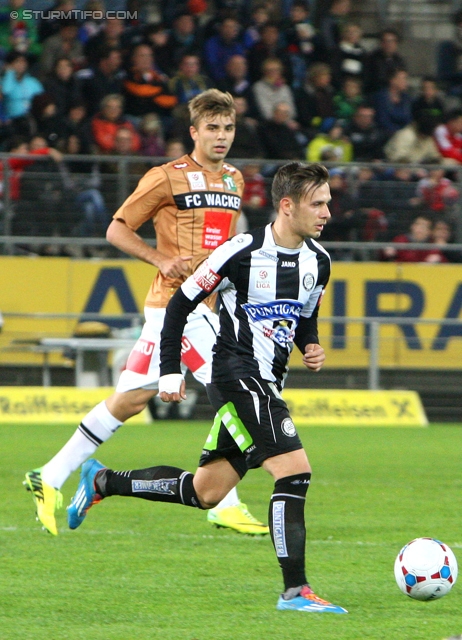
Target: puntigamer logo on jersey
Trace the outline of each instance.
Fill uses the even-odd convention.
[[[242,307],[253,322],[261,321],[266,319],[271,320],[294,320],[298,321],[303,305],[299,302],[291,300],[280,300],[269,303],[254,305],[250,303],[243,304]]]
[[[206,260],[195,272],[193,275],[194,280],[200,288],[207,292],[211,291],[216,284],[221,280],[220,276],[211,269]]]

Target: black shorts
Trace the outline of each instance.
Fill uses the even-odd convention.
[[[217,414],[201,455],[199,466],[203,466],[218,458],[227,458],[242,479],[248,469],[259,467],[268,458],[304,448],[303,447],[291,418],[286,404],[278,392],[275,384],[253,377],[216,384],[212,383],[206,385],[208,397]]]

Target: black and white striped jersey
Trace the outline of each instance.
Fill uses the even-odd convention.
[[[215,346],[210,378],[212,382],[227,381],[252,376],[256,376],[275,383],[281,389],[288,371],[289,357],[295,343],[303,352],[306,344],[318,342],[317,327],[317,314],[322,295],[330,275],[330,259],[328,254],[315,240],[307,239],[299,249],[288,249],[276,245],[270,225],[235,236],[218,247],[181,286],[168,305],[161,338],[161,375],[180,372],[180,351],[181,337],[188,314],[212,292],[219,292],[221,304],[220,311],[220,331]]]

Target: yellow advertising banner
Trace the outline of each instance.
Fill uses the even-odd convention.
[[[325,368],[363,368],[368,366],[370,355],[369,328],[360,319],[371,316],[384,320],[379,332],[379,364],[381,368],[413,368],[458,369],[462,361],[462,264],[390,263],[359,263],[333,262],[332,275],[319,312],[319,336],[327,355]],[[34,317],[5,317],[4,329],[0,336],[0,364],[41,364],[44,356],[26,344],[42,337],[68,337],[72,335],[82,313],[97,313],[115,314],[142,313],[146,294],[156,270],[151,266],[135,260],[73,260],[69,258],[6,257],[0,257],[0,309],[3,313],[38,314]],[[415,322],[401,327],[396,320],[401,318],[416,318],[427,322]],[[290,366],[302,367],[300,354],[295,348]],[[60,354],[50,354],[50,364],[64,364]],[[129,319],[110,322],[114,326],[129,325]],[[57,316],[71,313],[78,316],[72,320]],[[53,319],[40,317],[44,314],[57,314]],[[444,319],[449,319],[455,324],[443,325]],[[334,317],[338,320],[324,320]]]
[[[16,387],[0,387],[0,423],[6,424],[23,423],[28,424],[41,423],[66,424],[74,423],[78,424],[85,415],[97,404],[109,396],[113,388],[102,387],[96,388],[55,387]],[[131,419],[127,422],[142,424],[151,422],[150,413],[146,410]]]
[[[386,427],[423,427],[428,425],[427,418],[419,396],[415,391],[384,391],[350,390],[285,389],[282,395],[288,406],[295,425],[306,426],[331,426],[354,427],[363,426]]]

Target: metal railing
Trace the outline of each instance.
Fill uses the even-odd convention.
[[[363,326],[363,331],[360,340],[364,342],[365,348],[369,353],[367,367],[367,389],[372,390],[380,389],[381,371],[384,367],[380,360],[380,353],[383,340],[380,334],[380,329],[386,325],[396,325],[400,327],[412,325],[426,325],[453,326],[462,327],[461,319],[406,317],[395,316],[383,317],[367,317],[319,316],[319,323],[320,343],[331,348],[336,341],[349,339],[344,332],[338,332],[339,327],[354,324]],[[139,325],[144,321],[143,315],[138,313],[116,314],[86,313],[23,313],[7,311],[3,313],[6,328],[9,320],[27,319],[40,321],[49,320],[75,320],[79,322],[96,320],[110,324],[112,320],[120,323],[121,320],[133,326]],[[31,344],[31,352],[43,354],[44,379],[50,382],[49,371],[48,352],[57,351],[55,344],[75,340],[71,335],[58,335],[41,331],[40,337],[33,340],[21,339],[16,332],[14,340],[8,337],[8,331],[5,329],[2,335],[3,346],[0,350],[0,366],[2,351],[14,352],[16,347],[18,352],[23,351],[25,344]],[[108,351],[107,336],[101,339],[101,351]],[[98,338],[92,338],[91,350],[98,351]],[[123,338],[120,342],[120,346],[127,347],[127,339]],[[361,369],[352,362],[350,369]],[[393,364],[394,369],[407,369]],[[349,367],[337,367],[342,370]],[[394,339],[402,341],[402,337]]]
[[[121,255],[106,243],[104,222],[92,232],[84,233],[80,224],[83,214],[79,198],[83,190],[94,188],[100,192],[106,208],[106,226],[115,211],[134,189],[139,179],[150,167],[165,163],[168,158],[151,158],[136,156],[113,156],[101,155],[63,156],[63,163],[55,163],[45,156],[13,156],[17,158],[33,160],[34,171],[27,167],[19,173],[11,168],[8,161],[10,154],[0,153],[0,163],[3,168],[3,192],[0,211],[0,252],[8,255],[32,252],[42,245],[53,247],[65,245],[81,248],[105,248],[114,255]],[[355,198],[355,205],[360,211],[371,207],[383,211],[390,222],[389,236],[406,231],[410,218],[420,210],[405,205],[407,195],[416,185],[415,180],[399,181],[391,179],[394,169],[408,169],[416,176],[433,169],[441,169],[441,165],[401,165],[386,163],[361,163],[353,162],[348,164],[326,163],[327,168],[343,168],[345,176],[347,193]],[[384,248],[385,244],[361,238],[363,229],[359,228],[355,233],[357,237],[340,242],[321,240],[326,249],[350,250],[355,260],[375,259],[374,253]],[[443,167],[450,172],[459,194],[458,200],[448,205],[446,216],[450,218],[455,228],[455,239],[459,244],[446,246],[444,251],[461,251],[462,239],[462,166]],[[234,159],[229,160],[239,168],[249,163],[258,163],[265,180],[269,203],[271,179],[278,167],[286,162],[261,159]],[[140,232],[149,243],[156,244],[152,225],[144,225]],[[365,183],[359,175],[364,168],[374,171],[373,179]],[[273,213],[269,205],[265,210],[269,219]],[[408,245],[407,248],[428,248],[428,246]],[[88,167],[88,172],[82,172],[82,167]],[[95,171],[90,180],[90,169]],[[106,172],[110,164],[111,173]]]

